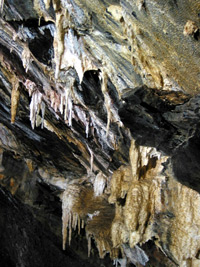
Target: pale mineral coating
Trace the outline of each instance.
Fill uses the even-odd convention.
[[[18,89],[19,87],[19,82],[18,80],[14,75],[13,80],[13,86],[11,96],[11,123],[14,123],[15,121],[15,119],[17,112],[18,105],[19,101],[20,93]]]
[[[161,173],[163,168],[161,164],[167,160],[166,156],[160,158],[160,153],[151,154],[152,148],[144,147],[135,147],[135,143],[133,140],[130,151],[130,161],[132,166],[119,169],[113,175],[111,182],[111,195],[108,201],[117,203],[115,221],[113,225],[115,229],[117,224],[121,223],[121,227],[117,231],[122,228],[122,234],[118,234],[113,228],[112,237],[115,244],[121,242],[114,240],[121,235],[123,240],[129,241],[130,246],[133,247],[139,243],[145,243],[155,235],[153,228],[153,222],[155,214],[161,212],[161,188],[162,184],[165,180],[165,178]],[[137,164],[136,174],[132,175],[131,171],[131,167],[135,166]],[[116,201],[123,198],[125,203],[123,207]],[[153,157],[154,163],[153,165],[151,161]],[[120,222],[117,222],[118,218],[120,218]],[[145,161],[145,165],[141,164]]]
[[[194,259],[194,265],[192,262],[191,266],[196,266],[195,262],[199,262],[198,261],[197,257],[200,245],[200,235],[199,214],[200,196],[194,191],[170,179],[168,184],[167,193],[165,197],[165,201],[163,209],[163,212],[169,211],[175,216],[170,220],[165,220],[168,225],[169,236],[163,234],[161,241],[163,237],[163,241],[168,238],[170,238],[170,242],[169,249],[172,253],[176,261],[181,264],[188,259],[188,265],[185,266],[190,266],[190,258]]]
[[[121,166],[118,170],[113,173],[110,183],[109,203],[115,204],[115,216],[112,220],[108,203],[104,209],[103,199],[94,197],[96,193],[81,185],[74,184],[67,186],[63,199],[63,222],[64,244],[66,241],[66,233],[68,227],[69,231],[69,242],[71,238],[71,228],[76,229],[77,221],[81,219],[85,220],[86,229],[87,235],[93,237],[96,241],[100,256],[102,258],[106,252],[110,252],[112,258],[118,257],[118,251],[113,252],[113,248],[119,248],[123,251],[123,243],[130,244],[130,248],[134,248],[137,244],[141,245],[152,239],[155,239],[156,244],[168,254],[175,262],[181,266],[194,266],[199,261],[196,257],[200,248],[200,230],[199,219],[200,197],[198,193],[175,181],[173,177],[167,175],[164,171],[164,164],[169,158],[162,155],[153,148],[147,147],[136,146],[133,140],[130,149],[130,166]],[[136,172],[133,174],[131,170],[137,166]],[[106,220],[107,224],[103,226],[102,220]],[[109,216],[111,225],[108,222],[107,216]],[[91,241],[89,240],[89,248]],[[89,216],[88,220],[85,219]]]
[[[116,207],[116,211],[115,218],[112,225],[112,239],[114,246],[118,246],[124,243],[129,242],[131,248],[138,244],[142,244],[155,237],[157,245],[164,244],[166,250],[176,263],[182,266],[197,266],[198,260],[196,257],[200,248],[200,232],[199,217],[200,197],[198,193],[180,184],[171,177],[167,176],[163,173],[163,164],[167,159],[167,157],[162,156],[152,148],[146,147],[136,147],[133,140],[130,151],[130,160],[132,164],[138,163],[138,158],[140,158],[140,163],[145,162],[146,164],[138,164],[137,171],[138,176],[137,179],[130,173],[130,167],[121,167],[113,174],[111,182],[111,195],[108,202],[115,203]],[[125,199],[125,205],[121,207],[118,201],[120,199]],[[153,166],[151,162],[153,156],[155,161]],[[151,154],[151,150],[154,150],[154,155]]]
[[[132,176],[132,179],[128,167],[126,173],[118,170],[113,176],[111,183],[111,200],[114,196],[120,198],[126,193],[126,203],[123,208],[115,210],[122,213],[120,215],[116,214],[116,218],[124,218],[124,225],[121,229],[129,231],[129,240],[131,248],[138,243],[143,243],[155,236],[157,240],[157,244],[161,243],[168,244],[167,250],[173,257],[175,261],[181,266],[196,266],[197,259],[196,259],[200,246],[200,232],[199,217],[200,197],[198,193],[180,184],[171,177],[163,176],[162,171],[163,168],[162,163],[168,159],[158,154],[155,165],[151,168],[149,164],[151,157],[149,152],[151,148],[145,147],[136,149],[133,145],[130,151],[130,159],[134,159],[132,165],[136,163],[139,156],[141,162],[146,160],[148,164],[139,166],[137,170],[139,175],[142,168],[145,167],[146,174],[144,178],[139,176],[137,180]],[[127,182],[123,177],[127,174],[129,177],[129,187],[125,185]],[[127,236],[127,233],[123,233],[123,236]],[[118,178],[121,173],[121,180]],[[194,262],[189,259],[194,259]],[[154,157],[157,156],[155,152]],[[143,153],[140,152],[142,149]],[[150,167],[148,171],[148,166]]]
[[[72,229],[76,230],[77,227],[80,234],[80,228],[86,225],[86,230],[88,241],[88,255],[90,255],[91,246],[90,242],[92,237],[95,239],[99,253],[100,258],[104,258],[105,254],[109,252],[112,258],[116,258],[118,255],[118,250],[112,247],[112,242],[110,238],[110,234],[112,219],[113,221],[114,211],[113,207],[109,205],[107,201],[103,198],[94,195],[94,192],[91,187],[75,184],[71,184],[67,186],[67,187],[63,195],[62,200],[62,205],[63,215],[62,219],[63,223],[63,247],[64,249],[67,239],[67,232],[69,232],[69,236],[68,238],[70,244],[71,240],[71,235]],[[104,223],[106,220],[106,224]]]
[[[140,74],[143,81],[147,86],[161,88],[178,90],[182,89],[192,94],[198,93],[200,84],[199,77],[199,58],[198,54],[199,46],[199,42],[192,36],[188,39],[183,33],[185,25],[190,18],[195,18],[193,25],[195,25],[194,33],[198,31],[199,24],[198,11],[200,7],[199,1],[184,1],[171,3],[170,1],[145,1],[141,2],[123,1],[83,1],[76,0],[72,1],[62,1],[62,5],[67,8],[72,20],[78,32],[83,32],[88,49],[93,56],[97,59],[105,62],[110,79],[112,80],[119,92],[131,84],[136,86],[141,84],[141,79],[136,74]],[[130,65],[124,69],[123,64]],[[110,40],[105,36],[110,35]],[[118,76],[119,72],[122,79]]]

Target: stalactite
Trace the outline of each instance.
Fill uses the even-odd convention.
[[[51,0],[44,0],[45,5],[46,9],[49,9],[50,7]]]
[[[66,9],[64,13],[57,10],[56,13],[56,32],[54,38],[54,46],[55,58],[54,58],[56,65],[55,76],[57,80],[58,78],[60,69],[65,70],[69,69],[71,67],[75,69],[79,77],[80,84],[82,82],[83,76],[85,71],[90,70],[98,69],[91,55],[87,51],[84,47],[84,42],[82,37],[77,37],[77,33],[70,27],[71,20],[70,15]]]
[[[38,24],[40,27],[40,21],[42,17],[46,20],[44,21],[51,21],[55,23],[55,22],[49,14],[46,9],[48,9],[50,6],[50,0],[44,0],[44,3],[43,0],[34,0],[33,2],[34,8],[38,15],[39,16],[39,20]]]
[[[98,196],[102,195],[106,186],[106,177],[102,174],[104,173],[100,172],[96,175],[94,182],[94,195],[97,196]]]
[[[62,69],[67,69],[71,67],[75,68],[76,71],[79,77],[80,84],[82,82],[83,76],[85,71],[97,69],[97,66],[93,63],[92,58],[84,48],[82,37],[77,37],[74,31],[75,30],[70,29],[65,33],[64,44],[64,52],[61,65]]]
[[[125,244],[122,245],[124,253],[126,256],[131,262],[132,263],[137,266],[138,263],[142,265],[143,266],[147,265],[146,264],[149,260],[149,258],[144,251],[145,250],[143,250],[138,246],[137,245],[132,249],[128,246]]]
[[[42,95],[37,88],[36,84],[32,81],[28,79],[27,79],[24,84],[29,93],[29,96],[31,96],[30,111],[30,118],[32,129],[34,129],[35,125],[38,126],[41,124],[41,127],[43,130],[44,126],[45,107],[45,103],[42,100]],[[39,113],[41,109],[41,114],[42,118],[40,118]]]
[[[73,84],[72,84],[68,87],[64,87],[63,91],[51,91],[50,96],[51,106],[55,111],[56,112],[59,110],[62,115],[64,114],[64,119],[67,124],[71,127],[72,126],[73,110],[73,103],[72,96]]]
[[[60,98],[59,94],[55,91],[52,90],[50,93],[50,96],[51,106],[55,111],[56,113],[58,109],[60,104]]]
[[[60,8],[61,5],[60,0],[57,1],[53,0],[53,6],[55,13],[56,19],[55,23],[56,29],[54,36],[54,40],[53,44],[54,48],[54,60],[56,65],[55,72],[55,79],[58,79],[59,77],[59,72],[61,68],[62,61],[62,57],[65,49],[64,43],[65,37],[65,33],[68,31],[70,18],[69,19],[68,11],[62,12]],[[50,2],[51,1],[47,0],[45,2],[46,8],[49,8]]]
[[[84,224],[85,224],[84,220],[82,220],[81,225],[82,230],[84,228]]]
[[[79,216],[78,217],[78,233],[80,236],[81,226],[81,220]]]
[[[71,242],[72,228],[72,215],[73,217],[71,210],[68,214],[68,219],[69,217],[68,221],[68,225],[69,237],[68,239],[69,243],[70,246]]]
[[[34,129],[37,116],[39,113],[41,108],[42,98],[42,94],[37,90],[33,92],[30,105],[30,118],[32,129]]]
[[[89,135],[90,127],[92,127],[92,123],[90,123],[90,118],[88,114],[87,107],[83,105],[82,104],[79,100],[78,103],[80,103],[80,106],[76,105],[75,107],[74,105],[74,112],[75,112],[77,117],[78,117],[80,122],[84,125],[85,129],[85,135],[87,139]]]
[[[72,124],[73,110],[73,106],[72,95],[73,85],[68,86],[70,87],[65,87],[64,90],[64,92],[61,92],[60,95],[59,109],[62,115],[63,113],[64,115],[64,119],[68,124],[71,128]]]
[[[56,30],[54,38],[54,47],[55,59],[56,67],[55,74],[55,78],[58,79],[60,69],[61,65],[62,56],[64,52],[64,36],[65,34],[63,26],[64,14],[63,16],[62,12],[56,12]]]
[[[109,134],[109,141],[106,137],[106,128],[104,124],[101,120],[97,120],[95,113],[90,110],[89,112],[91,121],[92,127],[94,127],[97,132],[98,136],[101,137],[100,142],[101,145],[102,143],[102,149],[104,145],[105,142],[106,144],[106,145],[112,149],[114,149],[115,145],[114,135],[113,132],[110,131]]]
[[[71,184],[73,185],[68,185],[63,195],[62,202],[62,221],[63,225],[62,229],[63,239],[63,249],[65,249],[65,245],[67,240],[67,233],[68,231],[68,236],[69,246],[71,242],[71,240],[72,229],[74,229],[75,230],[78,224],[78,231],[80,232],[79,224],[80,218],[79,214],[74,210],[74,206],[76,202],[78,199],[80,192],[81,188],[80,186]]]
[[[117,267],[118,267],[118,265],[119,263],[121,267],[126,267],[127,265],[127,260],[125,259],[120,259],[116,258],[118,259],[114,259],[113,264],[114,265]]]
[[[41,128],[43,129],[44,128],[44,124],[45,110],[45,104],[42,100],[41,107],[42,119]]]
[[[162,249],[160,244],[168,242],[168,233],[174,233],[171,236],[169,250],[175,261],[182,266],[189,266],[190,262],[200,264],[195,256],[200,247],[199,236],[199,232],[195,226],[195,222],[199,221],[199,213],[190,206],[199,207],[200,202],[199,194],[191,189],[184,186],[175,181],[170,172],[165,173],[164,168],[164,163],[168,161],[168,157],[163,155],[154,148],[138,146],[133,140],[130,149],[130,166],[121,166],[118,170],[114,172],[111,181],[111,193],[109,199],[109,203],[115,203],[116,211],[114,220],[112,224],[112,228],[111,233],[113,245],[118,246],[123,243],[129,244],[128,248],[123,246],[124,253],[134,264],[138,263],[143,264],[149,259],[137,245],[142,244],[155,237],[159,240],[155,243]],[[185,242],[185,240],[190,240],[194,234],[197,237],[194,242]],[[187,237],[183,238],[182,230]],[[160,225],[157,227],[154,225]],[[182,216],[179,215],[181,212]]]
[[[68,221],[68,217],[67,219],[68,214],[67,213],[63,211],[62,214],[62,229],[63,245],[63,250],[65,250],[66,243],[67,237]]]
[[[29,67],[32,59],[31,58],[31,54],[29,48],[26,46],[25,45],[22,53],[22,60],[23,66],[26,72],[28,72]]]
[[[34,8],[39,16],[39,26],[40,24],[40,20],[43,15],[42,8],[41,10],[40,0],[34,0],[33,5],[34,3]]]
[[[4,5],[4,0],[0,0],[0,13],[4,12],[3,11]]]
[[[69,96],[68,101],[68,109],[69,113],[68,118],[68,124],[71,128],[72,124],[72,114],[73,104],[71,99]]]
[[[27,78],[24,84],[29,93],[29,96],[31,96],[36,89],[36,84],[32,81],[28,79]]]
[[[94,155],[90,147],[87,145],[87,147],[90,153],[90,171],[92,174],[93,170],[93,167]]]
[[[89,123],[90,122],[86,121],[86,126],[85,130],[86,138],[88,138],[89,132]]]
[[[88,245],[88,257],[90,257],[91,249],[91,237],[92,239],[91,235],[87,235]]]
[[[60,102],[59,109],[62,116],[63,114],[64,109],[63,106],[64,108],[64,103],[65,97],[62,92],[60,95]]]
[[[55,12],[59,10],[61,7],[61,1],[59,0],[52,0],[54,11],[55,9]]]
[[[65,96],[64,94],[65,100],[65,104],[64,115],[64,119],[66,122],[68,115],[67,116],[68,113],[68,102],[70,91],[70,89],[69,88],[65,88]]]
[[[68,228],[69,235],[68,236],[68,241],[71,237],[71,229],[75,230],[78,225],[78,230],[80,233],[80,220],[82,220],[81,227],[83,228],[86,222],[86,236],[88,240],[88,256],[90,255],[91,247],[91,238],[94,238],[96,242],[100,257],[104,257],[107,252],[111,253],[112,257],[116,257],[117,254],[112,252],[112,246],[110,240],[110,231],[112,219],[114,215],[113,207],[108,204],[103,197],[98,196],[94,196],[94,192],[92,187],[85,186],[82,184],[72,184],[68,185],[63,195],[62,202],[63,217],[62,215],[63,223],[63,244],[65,244],[67,236],[67,232],[66,228]],[[105,218],[106,220],[106,224],[104,224]],[[71,219],[69,218],[71,215]]]
[[[111,117],[111,100],[107,90],[108,76],[105,70],[103,68],[102,73],[102,87],[101,87],[103,95],[104,95],[105,106],[107,111],[107,120],[106,137],[107,137],[109,132]]]
[[[15,119],[17,111],[20,95],[19,86],[19,82],[18,78],[14,75],[11,82],[12,82],[12,86],[11,99],[11,123],[14,123],[15,121]]]
[[[97,244],[97,248],[99,252],[99,256],[102,260],[104,258],[105,254],[105,248],[103,240],[99,239],[96,240]]]

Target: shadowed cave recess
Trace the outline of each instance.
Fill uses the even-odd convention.
[[[93,0],[0,0],[0,221],[0,266],[15,267],[113,266],[184,267],[196,267],[200,266],[200,122],[200,2],[196,0]]]

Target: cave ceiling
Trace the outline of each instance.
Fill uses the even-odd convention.
[[[46,266],[48,250],[37,255],[33,242],[47,245],[54,256],[50,259],[52,266],[111,266],[113,260],[116,265],[127,266],[199,266],[200,236],[199,212],[200,204],[200,121],[200,2],[196,0],[189,1],[183,0],[106,0],[102,1],[74,0],[0,0],[0,196],[0,200],[2,207],[0,224],[2,244],[1,257],[12,266]],[[15,245],[10,243],[17,230],[16,224],[26,235],[21,243],[16,235]],[[24,215],[28,224],[33,221],[32,226],[28,227],[20,220]],[[31,242],[29,238],[35,231],[40,234]],[[30,250],[34,251],[33,257],[28,261]],[[13,231],[8,231],[7,224],[11,225]],[[56,265],[55,257],[60,259]],[[43,230],[45,237],[40,238]]]

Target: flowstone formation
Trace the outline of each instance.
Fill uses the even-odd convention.
[[[199,157],[200,143],[199,121],[200,117],[200,94],[199,19],[200,1],[142,0],[133,1],[115,0],[98,1],[76,0],[39,0],[17,1],[5,0],[0,2],[0,198],[2,208],[0,223],[0,255],[4,266],[113,266],[172,266],[193,267],[200,266],[200,194],[200,161]],[[48,259],[47,254],[55,255]],[[32,239],[33,232],[37,237]],[[20,229],[20,234],[14,235]]]

